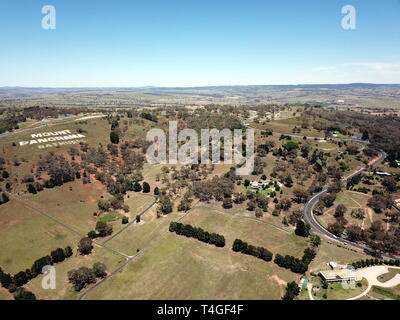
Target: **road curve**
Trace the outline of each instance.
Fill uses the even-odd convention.
[[[319,234],[324,236],[329,239],[339,242],[347,246],[363,250],[368,249],[372,250],[364,245],[357,243],[338,237],[330,232],[326,229],[318,222],[314,216],[313,211],[314,206],[316,205],[322,196],[328,192],[328,189],[326,189],[314,195],[306,204],[303,211],[303,215],[304,221],[310,225],[312,231]],[[366,171],[371,167],[377,164],[382,162],[386,159],[387,155],[384,151],[381,150],[378,158],[374,160],[365,167],[354,172],[347,177],[342,180],[342,183],[345,184],[351,179],[356,176]],[[330,140],[341,141],[355,141],[367,144],[370,144],[370,142],[364,140],[352,138],[334,138]],[[263,131],[247,124],[243,121],[241,122],[245,127],[253,129],[257,131]],[[383,257],[390,258],[398,258],[391,255],[382,254]],[[307,137],[307,139],[314,139],[321,140],[321,137]],[[287,135],[296,138],[301,138],[300,136],[292,135]],[[274,136],[275,135],[280,133],[273,132]]]
[[[367,246],[357,243],[338,237],[330,232],[321,225],[316,219],[313,213],[313,209],[322,196],[328,192],[328,189],[325,189],[312,197],[306,204],[304,208],[303,213],[304,221],[311,226],[311,230],[326,237],[330,239],[344,244],[351,247],[363,250],[365,249],[369,249]],[[358,170],[342,180],[344,184],[349,180],[358,175],[368,170],[368,168],[381,162],[388,156],[385,152],[381,151],[379,157],[371,162],[368,166]],[[390,255],[383,254],[382,256],[389,258],[396,258]]]

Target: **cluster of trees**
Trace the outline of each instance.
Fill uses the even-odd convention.
[[[313,249],[309,248],[304,249],[304,254],[302,258],[303,259],[299,259],[289,255],[283,256],[279,254],[277,254],[274,260],[274,263],[281,267],[288,269],[290,269],[292,272],[300,274],[304,274],[308,269],[310,263],[312,262],[316,255],[316,253]]]
[[[14,299],[17,300],[36,300],[36,296],[31,292],[22,287],[18,287],[14,293]]]
[[[347,226],[346,230],[349,240],[357,242],[357,241],[361,241],[366,243],[369,247],[378,252],[386,252],[396,254],[400,251],[400,227],[394,228],[387,230],[386,229],[382,222],[378,220],[373,222],[369,228],[365,230],[361,229],[359,226],[353,225]]]
[[[108,224],[107,222],[99,221],[96,223],[95,230],[90,231],[88,234],[88,238],[93,239],[94,239],[98,237],[105,237],[111,235],[113,231],[113,229],[112,225]]]
[[[176,222],[171,222],[169,228],[169,232],[174,232],[179,235],[183,235],[189,237],[195,238],[203,242],[214,245],[218,247],[225,247],[225,236],[214,233],[210,233],[198,227],[194,227],[190,225],[186,225]]]
[[[125,208],[124,204],[124,200],[122,195],[117,195],[108,200],[104,199],[100,199],[97,204],[99,210],[103,212],[107,212],[111,210],[111,209],[116,210],[122,209]]]
[[[268,262],[272,261],[273,255],[270,251],[263,247],[256,247],[245,242],[239,239],[236,239],[233,244],[232,250],[236,252],[240,252],[244,254],[251,255]]]
[[[374,194],[368,201],[368,206],[372,208],[377,213],[381,213],[386,209],[390,209],[393,205],[393,201],[389,193],[388,195]]]
[[[31,119],[41,120],[47,118],[56,118],[60,116],[75,115],[82,113],[88,113],[89,110],[85,107],[80,107],[68,108],[68,110],[64,107],[51,106],[51,107],[36,106],[24,107],[20,112],[20,115],[26,118]],[[93,110],[94,113],[98,111]]]
[[[75,291],[79,291],[83,288],[88,284],[95,283],[97,278],[103,278],[107,276],[106,266],[102,263],[96,261],[91,269],[86,267],[81,267],[78,269],[73,269],[67,273],[69,281],[72,284]]]
[[[7,289],[11,292],[15,292],[18,287],[21,287],[37,276],[42,273],[43,267],[64,261],[66,258],[71,257],[73,253],[72,249],[69,246],[64,249],[58,248],[54,250],[48,255],[36,260],[33,264],[31,268],[24,271],[19,272],[13,276],[4,272],[0,267],[0,282],[2,286]]]
[[[247,210],[252,211],[256,210],[256,208],[260,209],[263,212],[267,212],[268,208],[269,198],[265,195],[261,193],[258,193],[254,194],[254,193],[250,191],[245,197],[249,200],[247,204]]]
[[[225,177],[219,177],[215,176],[210,180],[204,181],[194,182],[192,188],[193,195],[201,201],[209,201],[213,199],[217,201],[221,201],[226,198],[231,198],[234,191],[235,186],[234,182],[230,179]]]
[[[19,123],[24,122],[26,121],[26,117],[24,115],[20,114],[19,114],[14,111],[7,114],[6,114],[4,118],[0,119],[0,134],[6,132],[10,132],[19,128]]]
[[[49,152],[43,159],[39,160],[36,172],[36,176],[39,178],[44,171],[51,179],[45,180],[43,184],[37,183],[32,184],[32,183],[27,186],[28,191],[34,194],[43,190],[43,188],[53,188],[56,186],[60,186],[65,183],[73,181],[77,178],[80,178],[80,165],[74,162],[70,163],[63,155],[58,155],[53,152]]]
[[[395,266],[400,267],[400,259],[382,260],[376,258],[374,259],[369,259],[357,261],[352,263],[352,266],[356,269],[368,267],[378,265],[384,265]]]
[[[165,215],[171,213],[173,210],[173,203],[171,199],[168,195],[164,194],[159,196],[157,210],[158,216],[163,215]]]
[[[314,109],[310,114],[314,115],[327,120],[354,128],[354,127],[359,129],[360,133],[363,133],[364,138],[368,137],[369,140],[374,148],[379,150],[380,149],[384,150],[388,155],[388,160],[391,161],[400,159],[400,133],[398,129],[400,125],[400,116],[392,114],[389,115],[377,116],[359,112],[338,110],[327,112],[327,110],[320,110]]]
[[[157,116],[151,113],[147,112],[142,112],[140,115],[141,118],[154,122],[158,122]]]

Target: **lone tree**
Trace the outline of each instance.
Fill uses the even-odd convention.
[[[133,191],[136,192],[141,192],[142,190],[142,186],[139,184],[141,183],[135,182],[133,186]]]
[[[34,185],[33,184],[29,184],[27,188],[28,192],[32,194],[37,194],[37,191]]]
[[[111,143],[116,144],[120,143],[119,142],[119,133],[117,131],[113,130],[112,130],[110,134],[110,139]]]
[[[222,205],[224,209],[228,209],[232,208],[233,204],[233,202],[231,198],[225,198],[223,201],[223,205]]]
[[[296,225],[295,234],[302,237],[308,237],[310,234],[310,225],[306,224],[304,221],[300,220],[299,220]]]
[[[97,231],[100,237],[105,237],[112,234],[113,230],[112,226],[111,225],[106,223],[107,222],[99,221],[96,224],[95,230]]]
[[[107,276],[106,268],[105,264],[104,264],[100,262],[96,262],[95,264],[94,262],[93,269],[94,275],[98,278],[103,278]]]
[[[143,193],[149,193],[151,190],[149,183],[145,182],[143,182],[143,186],[142,190],[143,188]]]
[[[83,237],[79,242],[78,246],[78,250],[81,255],[87,255],[91,253],[93,248],[93,244],[92,246],[93,241],[89,238],[87,237]]]

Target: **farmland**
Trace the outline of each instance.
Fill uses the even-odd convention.
[[[377,211],[388,195],[395,194],[397,176],[400,170],[387,161],[378,164],[377,169],[390,172],[393,179],[378,177],[370,167],[361,178],[346,186],[338,181],[373,162],[378,152],[362,139],[367,134],[361,129],[332,119],[343,115],[333,108],[321,113],[321,106],[300,105],[254,105],[250,108],[230,106],[226,97],[224,104],[203,106],[198,100],[191,106],[166,106],[160,103],[168,98],[160,96],[157,105],[130,106],[126,99],[132,94],[122,93],[113,98],[105,95],[98,100],[105,104],[99,108],[89,95],[76,100],[73,114],[66,115],[64,104],[71,104],[70,97],[51,97],[52,103],[61,103],[54,109],[31,108],[20,104],[19,119],[26,119],[18,124],[18,129],[0,136],[0,223],[0,267],[15,282],[21,274],[29,275],[35,261],[49,255],[56,272],[56,289],[43,289],[42,282],[46,275],[36,274],[20,285],[40,299],[100,299],[258,299],[279,300],[287,295],[287,284],[298,283],[302,277],[313,279],[318,272],[327,268],[327,262],[332,261],[349,264],[369,257],[360,250],[343,244],[341,238],[349,239],[356,233],[365,242],[369,236],[379,247],[381,239],[392,242],[391,248],[397,251],[395,211],[387,206],[383,213]],[[203,125],[221,130],[226,127],[230,130],[256,128],[254,169],[246,175],[236,176],[237,164],[212,161],[205,163],[148,163],[145,151],[152,142],[146,140],[146,134],[152,127],[168,132],[170,120],[177,120],[179,130],[191,127],[198,135]],[[316,217],[324,228],[338,232],[336,239],[317,236],[305,223],[302,228],[304,208],[311,197],[324,188],[329,188],[329,199],[322,199],[315,206]],[[223,237],[226,246],[219,247],[192,237],[186,237],[169,231],[171,222],[179,222]],[[74,286],[74,272],[88,272],[93,275],[95,262],[104,265],[105,272],[79,287]],[[328,291],[315,294],[315,299],[343,299],[350,297],[352,293],[340,291],[334,284]],[[253,247],[247,254],[232,251],[232,246],[237,238]],[[272,261],[265,261],[257,256],[258,248],[263,248],[271,253]],[[58,261],[56,249],[61,251],[69,246],[73,254]],[[3,288],[0,292],[1,299],[13,299],[13,282],[8,292]],[[62,143],[64,138],[76,134],[85,136],[69,144]],[[29,141],[48,137],[63,137],[54,141]],[[279,256],[289,259],[293,265],[280,263]],[[118,100],[121,108],[112,108],[107,105]],[[303,290],[296,299],[309,299]],[[7,108],[3,119],[16,111]],[[150,98],[147,93],[131,103]],[[367,283],[362,282],[356,293],[364,288]],[[247,147],[247,137],[243,137],[243,147]],[[226,142],[220,137],[221,149]],[[265,116],[276,112],[276,118]],[[30,97],[36,101],[46,97]],[[346,140],[353,136],[360,141]],[[80,104],[90,104],[81,109]]]

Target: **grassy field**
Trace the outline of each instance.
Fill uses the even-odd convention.
[[[327,227],[330,223],[334,223],[336,220],[334,216],[335,210],[338,205],[342,204],[346,206],[347,210],[345,217],[348,221],[348,225],[356,225],[361,227],[365,229],[370,227],[373,221],[382,220],[382,215],[379,215],[373,212],[373,210],[367,206],[367,203],[370,197],[370,196],[365,194],[352,191],[343,191],[338,194],[334,206],[325,210],[323,215],[317,217],[318,221],[324,226]],[[356,209],[361,209],[364,211],[365,219],[356,219],[351,216],[351,212]]]
[[[99,119],[95,119],[91,120],[88,120],[87,123],[78,122],[74,122],[49,126],[44,126],[24,132],[24,131],[9,136],[5,136],[0,139],[0,154],[2,153],[8,159],[13,159],[13,157],[29,160],[36,159],[41,155],[49,151],[68,150],[72,147],[68,145],[58,147],[43,149],[39,149],[37,144],[23,146],[19,146],[19,141],[28,141],[32,139],[31,135],[37,133],[62,131],[65,130],[70,130],[72,134],[76,134],[78,129],[83,129],[85,137],[84,140],[92,146],[96,146],[100,143],[104,143],[105,141],[109,141],[109,125],[105,120]],[[15,146],[11,145],[14,141],[17,145]]]
[[[182,215],[175,212],[157,219],[156,216],[156,212],[155,208],[152,208],[141,217],[141,222],[138,224],[136,223],[130,226],[116,237],[107,242],[107,245],[112,248],[123,252],[129,255],[135,255],[139,249],[140,250],[161,237],[161,236],[167,232],[170,222],[178,220]]]
[[[387,299],[396,300],[400,300],[400,285],[397,286],[392,288],[385,288],[374,286],[372,288],[369,294],[371,296],[376,299],[381,299],[379,300]]]
[[[342,283],[329,283],[328,289],[324,289],[321,287],[322,283],[320,277],[313,279],[313,285],[316,290],[313,294],[315,300],[345,300],[356,296],[360,294],[366,290],[368,286],[368,281],[364,278],[360,281],[357,282],[355,288],[344,288]]]
[[[339,244],[335,242],[324,240],[318,250],[317,256],[310,266],[309,271],[312,272],[318,272],[322,270],[326,270],[329,268],[327,264],[328,262],[333,261],[337,262],[341,264],[350,264],[355,261],[368,258],[369,256],[360,251],[355,251],[355,250]]]
[[[64,248],[69,245],[73,248],[79,240],[78,236],[65,229],[54,222],[32,210],[28,209],[14,200],[8,203],[0,206],[0,265],[5,271],[13,274],[31,267],[35,260],[49,254],[53,250],[59,247]]]
[[[339,147],[336,144],[328,142],[321,142],[317,144],[317,148],[322,150],[325,151],[332,151],[337,149]]]
[[[280,299],[284,292],[286,281],[298,280],[300,276],[278,267],[271,262],[267,263],[253,257],[232,252],[231,247],[234,239],[238,237],[255,245],[263,245],[275,253],[290,254],[301,256],[302,252],[306,246],[306,240],[293,236],[260,223],[237,217],[219,214],[209,209],[193,209],[183,222],[202,227],[210,232],[219,232],[226,237],[227,245],[223,248],[218,248],[200,242],[194,239],[190,239],[166,232],[164,236],[160,237],[154,241],[133,261],[120,272],[109,280],[107,285],[98,287],[88,295],[87,299],[265,299]],[[159,219],[155,222],[160,230],[167,231],[169,220],[163,221]]]
[[[256,128],[263,129],[270,129],[275,132],[285,134],[294,134],[293,131],[294,127],[301,128],[301,122],[299,118],[290,118],[286,119],[272,120],[263,124],[253,124]],[[303,136],[324,137],[324,132],[320,131],[320,132],[312,128],[302,129],[300,133],[295,133],[295,135]]]
[[[136,216],[136,215],[140,214],[147,208],[155,201],[155,197],[150,194],[145,194],[132,192],[128,192],[127,196],[125,198],[125,204],[129,206],[130,210],[128,214],[133,220]]]
[[[35,195],[29,194],[24,194],[21,198],[33,207],[46,213],[52,217],[64,223],[78,231],[85,234],[94,229],[97,219],[92,213],[98,211],[97,203],[101,195],[105,194],[105,188],[98,180],[84,186],[81,180],[77,180],[52,189],[45,189],[41,192]]]
[[[378,278],[379,281],[383,283],[392,279],[393,278],[398,274],[400,274],[400,270],[399,269],[389,268],[389,272],[381,275]]]
[[[70,270],[78,268],[83,266],[91,268],[95,262],[101,262],[105,264],[107,268],[107,272],[114,270],[125,261],[125,259],[101,247],[95,246],[91,254],[86,256],[80,256],[74,248],[74,255],[66,260],[55,265],[56,277],[56,289],[43,289],[42,284],[41,285],[44,276],[41,275],[29,282],[25,287],[29,290],[35,293],[36,297],[39,299],[53,300],[64,299],[78,299],[79,297],[87,288],[82,289],[81,292],[76,292],[72,287],[68,280],[67,274]]]
[[[3,288],[0,288],[0,301],[5,300],[12,300],[14,299],[12,294],[8,292],[9,291]]]

